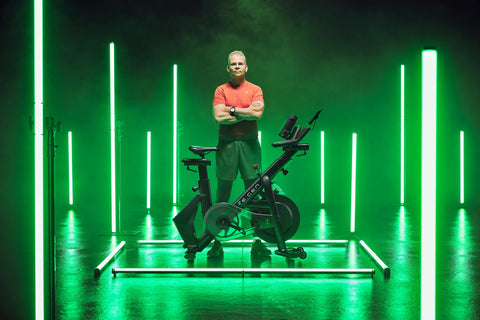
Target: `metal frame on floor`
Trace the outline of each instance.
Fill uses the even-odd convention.
[[[371,275],[372,278],[375,273],[375,269],[370,268],[112,268],[112,275],[116,278],[117,274],[125,273],[126,274],[239,274],[243,276],[250,274],[336,274],[350,274]],[[363,248],[365,253],[369,256],[382,271],[385,278],[390,278],[390,269],[367,245],[363,240],[355,239],[350,240],[288,240],[286,244],[290,244],[333,245],[347,246],[350,241],[354,240],[358,241],[359,245]],[[183,244],[183,240],[138,240],[136,245],[141,246],[162,245]],[[232,240],[224,243],[224,245],[232,246],[248,244],[253,242],[253,240]]]

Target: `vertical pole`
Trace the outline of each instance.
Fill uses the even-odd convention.
[[[421,241],[422,245],[421,258],[421,320],[435,319],[435,287],[436,265],[435,261],[436,253],[436,141],[436,82],[437,72],[436,68],[437,60],[437,54],[436,50],[430,49],[422,50],[422,188],[421,204],[422,216],[422,237]]]
[[[151,133],[149,130],[147,133],[147,184],[147,194],[146,205],[148,212],[151,208]]]
[[[324,131],[321,131],[321,137],[320,141],[321,151],[320,162],[321,182],[321,187],[320,185],[321,193],[321,204],[324,204],[325,202],[325,170],[324,151]]]
[[[404,194],[405,184],[405,166],[404,162],[405,158],[405,126],[404,128],[405,123],[404,119],[405,113],[405,66],[401,65],[401,109],[400,122],[401,120],[400,126],[401,130],[400,135],[400,146],[401,144],[400,153],[400,203],[402,206],[405,202]]]
[[[43,182],[44,178],[43,173],[43,97],[43,0],[34,0],[34,125],[35,181],[34,183],[35,187],[35,319],[45,319],[44,282],[44,222],[44,186]]]
[[[177,115],[177,66],[178,65],[174,64],[173,69],[173,205],[177,204],[178,200],[177,193],[177,179],[178,181],[177,172],[178,168],[177,167],[177,123],[178,122]]]
[[[352,139],[352,170],[351,191],[351,225],[350,232],[353,233],[355,232],[355,204],[356,198],[355,199],[356,186],[356,165],[357,143],[357,134],[353,132]]]
[[[465,176],[464,173],[464,131],[460,131],[460,204],[463,205],[464,203],[464,180]]]
[[[73,150],[72,143],[72,131],[68,131],[68,164],[69,184],[69,205],[72,206],[73,204],[73,157],[72,148]]]
[[[112,233],[116,233],[116,177],[115,154],[116,156],[115,145],[116,140],[115,138],[116,134],[115,121],[115,87],[114,56],[114,44],[112,41],[109,46],[110,50],[110,128],[111,162],[111,229]]]

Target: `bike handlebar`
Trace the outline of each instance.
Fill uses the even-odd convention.
[[[293,145],[299,143],[312,128],[313,128],[318,117],[323,108],[316,112],[313,118],[309,121],[307,125],[303,127],[299,126],[292,128],[297,118],[295,115],[290,116],[282,130],[280,136],[285,138],[286,140],[281,141],[273,143],[272,144],[273,147],[284,147]],[[290,132],[292,129],[293,128],[293,132]]]

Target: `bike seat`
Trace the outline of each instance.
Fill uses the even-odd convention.
[[[190,145],[189,150],[195,154],[200,155],[203,157],[206,153],[213,151],[218,151],[218,148],[216,147],[207,147],[195,146],[191,146]]]

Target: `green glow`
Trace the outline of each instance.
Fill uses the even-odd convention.
[[[401,121],[400,125],[401,129],[400,138],[401,142],[400,159],[400,204],[404,204],[405,200],[404,198],[405,176],[404,166],[405,156],[405,129],[404,125],[405,125],[404,119],[405,113],[405,66],[401,64]]]
[[[177,164],[177,154],[178,150],[177,149],[177,116],[177,66],[178,65],[174,64],[173,69],[173,204],[177,204],[178,199],[177,198],[177,169],[178,171]]]
[[[76,240],[75,235],[75,213],[73,210],[69,210],[68,213],[68,222],[69,240],[75,241]]]
[[[152,231],[153,229],[152,218],[150,214],[149,213],[146,217],[146,230],[145,234],[146,240],[151,240],[152,238]]]
[[[351,223],[350,232],[353,233],[355,232],[355,202],[356,180],[356,164],[357,142],[357,134],[353,132],[352,139],[352,170],[351,191]]]
[[[400,208],[399,223],[399,233],[398,240],[402,242],[406,241],[406,211],[404,206],[401,206]]]
[[[73,206],[73,163],[72,144],[72,132],[68,130],[68,151],[69,179],[69,204]]]
[[[321,208],[319,214],[320,212],[319,227],[319,239],[326,239],[326,216],[325,209]]]
[[[324,190],[325,184],[325,170],[324,164],[325,166],[324,157],[324,131],[321,131],[320,139],[321,153],[320,165],[321,179],[321,187],[320,185],[321,193],[321,204],[324,204],[325,202],[325,194]]]
[[[347,250],[346,254],[348,257],[348,267],[351,268],[355,268],[358,266],[357,255],[358,257],[358,252],[356,243],[354,241],[350,241],[347,246]]]
[[[466,254],[465,245],[467,241],[466,232],[466,222],[465,213],[466,213],[465,209],[460,209],[458,213],[459,213],[458,220],[458,231],[457,240],[458,242],[456,248],[458,248],[458,254],[462,256]]]
[[[436,243],[435,239],[436,235],[436,124],[436,66],[437,54],[436,50],[424,50],[422,53],[422,180],[421,195],[422,225],[421,276],[421,319],[435,319],[435,271]]]
[[[452,267],[455,272],[448,292],[453,296],[472,297],[476,295],[477,289],[477,285],[476,276],[478,272],[473,260],[475,256],[476,239],[475,225],[466,210],[462,208],[458,210],[458,217],[456,223],[452,226],[454,229],[454,234],[452,246],[454,248],[453,263]],[[446,319],[452,319],[461,314],[463,319],[474,319],[478,318],[478,311],[476,307],[477,304],[473,303],[471,299],[459,299],[457,304],[448,310],[451,315],[448,314],[443,317]]]
[[[149,132],[151,131],[147,132],[147,186],[146,205],[147,209],[151,209],[151,132]]]
[[[43,182],[44,178],[43,173],[43,0],[35,0],[34,3],[34,129],[35,179],[35,277],[35,319],[45,319],[44,294],[44,228],[43,224],[44,216],[44,187]]]
[[[313,245],[311,244],[326,245],[346,246],[351,241],[347,240],[319,240],[301,239],[296,240],[287,240],[286,243],[291,244],[308,244]],[[185,242],[182,240],[138,240],[136,244],[140,246],[145,245],[174,245],[182,244]],[[225,246],[231,246],[249,244],[253,243],[254,240],[245,240],[230,240],[221,243]]]
[[[214,273],[223,274],[374,274],[376,269],[347,268],[343,269],[339,268],[263,268],[112,268],[112,272],[115,276],[120,273],[149,274],[216,274]]]
[[[460,204],[464,204],[464,131],[460,131]]]
[[[261,147],[262,139],[262,135],[261,131],[258,131],[258,140]]]
[[[114,70],[114,44],[113,41],[110,45],[110,129],[111,151],[111,213],[112,233],[116,232],[116,179],[115,156],[115,117],[115,86],[114,79],[115,75]]]

